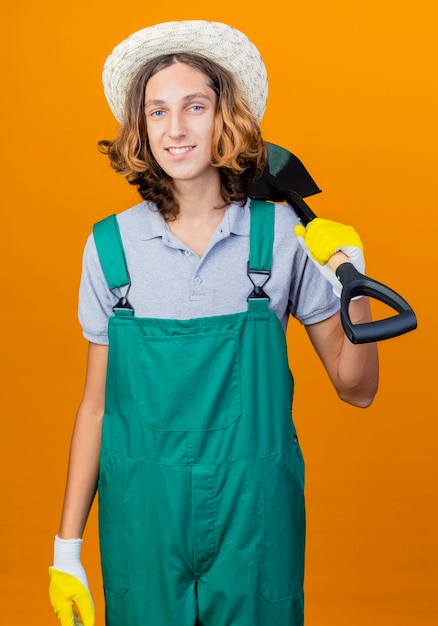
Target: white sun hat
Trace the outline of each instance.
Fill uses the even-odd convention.
[[[253,43],[243,33],[232,27],[223,23],[199,20],[165,22],[145,28],[134,33],[114,48],[104,64],[103,75],[104,94],[115,117],[120,123],[123,117],[126,95],[131,81],[142,66],[149,61],[163,55],[180,52],[191,53],[210,59],[231,73],[254,114],[261,120],[266,107],[268,88],[266,68],[259,52]]]

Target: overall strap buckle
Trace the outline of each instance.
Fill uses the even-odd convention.
[[[128,315],[134,316],[134,309],[127,299],[127,292],[125,296],[120,297],[119,301],[115,304],[112,310],[117,315],[130,316]]]
[[[264,287],[270,278],[272,272],[265,270],[257,270],[251,269],[248,261],[247,275],[251,282],[253,286],[253,291],[249,295],[247,299],[248,301],[254,299],[265,299],[269,301],[270,297],[266,293],[264,290]],[[266,277],[260,284],[256,284],[251,275],[258,275]]]

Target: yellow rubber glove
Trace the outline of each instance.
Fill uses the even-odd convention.
[[[358,234],[353,227],[322,218],[314,218],[306,228],[302,225],[296,225],[295,232],[300,244],[325,278],[332,284],[335,294],[340,297],[342,286],[335,273],[327,264],[332,255],[338,251],[342,251],[358,271],[363,274],[365,270],[365,262],[363,252],[363,244]]]
[[[90,594],[86,587],[75,577],[51,566],[49,569],[50,582],[49,593],[52,606],[62,626],[79,626],[81,623],[84,626],[94,626],[95,622],[95,611],[93,602]]]
[[[302,237],[304,240],[312,258],[321,265],[325,265],[332,255],[341,249],[348,257],[352,252],[348,248],[355,248],[361,251],[363,256],[363,245],[359,236],[353,227],[329,220],[321,218],[316,218],[308,224],[307,228],[301,225],[295,226],[295,231],[298,237]]]

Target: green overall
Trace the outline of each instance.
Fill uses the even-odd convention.
[[[269,299],[262,288],[256,286],[248,299],[248,310],[240,313],[185,320],[138,318],[123,297],[109,320],[109,356],[99,484],[99,524],[107,626],[303,626],[303,588],[305,528],[304,494],[304,463],[291,417],[293,382],[288,365],[285,334],[275,313],[268,308]],[[269,279],[272,259],[274,224],[274,205],[252,201],[248,277],[260,274]],[[114,215],[95,225],[94,236],[109,289],[129,283],[121,241]]]

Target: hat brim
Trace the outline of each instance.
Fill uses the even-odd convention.
[[[115,47],[106,60],[103,71],[104,92],[111,110],[118,121],[122,121],[127,91],[133,78],[144,64],[153,59],[163,55],[180,52],[197,54],[215,62],[233,75],[237,85],[256,117],[261,120],[265,111],[268,91],[267,72],[260,54],[255,45],[243,33],[223,23],[199,20],[166,22],[145,28],[134,33]]]

